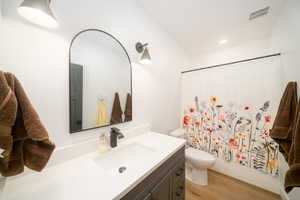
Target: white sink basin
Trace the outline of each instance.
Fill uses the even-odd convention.
[[[99,167],[108,172],[120,174],[125,173],[129,170],[131,171],[138,167],[139,167],[140,164],[145,162],[150,161],[154,158],[156,150],[138,143],[132,143],[125,146],[119,147],[94,159],[95,162]]]

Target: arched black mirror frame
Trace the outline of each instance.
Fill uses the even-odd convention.
[[[98,29],[86,29],[82,31],[81,31],[75,35],[71,41],[71,43],[69,49],[69,130],[70,134],[80,132],[107,127],[112,126],[119,125],[117,124],[110,125],[112,124],[110,124],[102,126],[89,128],[85,129],[82,129],[78,131],[72,131],[71,126],[71,84],[71,55],[72,55],[71,51],[74,41],[82,34],[89,31],[97,31],[101,33],[105,34],[110,37],[114,40],[120,45],[128,59],[129,64],[130,68],[130,88],[131,96],[133,96],[132,89],[132,65],[130,57],[125,47],[124,46],[116,37],[109,33],[105,31]],[[119,124],[128,123],[126,122],[121,122],[123,123],[119,123]]]

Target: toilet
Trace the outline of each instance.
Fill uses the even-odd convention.
[[[204,186],[209,184],[208,183],[207,169],[211,167],[215,164],[216,160],[216,158],[212,155],[206,152],[197,149],[191,148],[187,148],[185,153],[186,159],[186,178],[195,184]]]
[[[207,169],[212,167],[215,163],[216,162],[216,158],[212,155],[206,152],[197,149],[191,148],[190,147],[185,150],[186,164],[186,178],[192,182],[193,183],[199,185],[204,186],[208,185],[208,180]],[[170,133],[171,136],[175,137],[184,138],[184,131],[181,129],[177,129]]]

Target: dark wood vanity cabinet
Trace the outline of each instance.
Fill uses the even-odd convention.
[[[146,178],[139,184],[121,199],[122,200],[185,200],[185,159],[184,148],[182,148],[170,158],[165,162],[156,170]]]

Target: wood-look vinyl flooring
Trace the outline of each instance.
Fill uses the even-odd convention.
[[[186,181],[186,200],[281,200],[281,197],[278,195],[257,187],[253,185],[248,184],[239,180],[232,178],[216,172],[209,170],[208,173],[208,178],[209,186],[198,186],[187,180]]]

